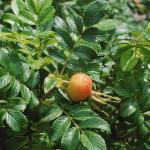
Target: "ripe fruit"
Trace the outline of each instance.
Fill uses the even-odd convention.
[[[74,75],[73,75],[70,80],[67,88],[67,94],[69,98],[73,101],[78,102],[85,100],[88,96],[90,96],[92,89],[92,79],[87,75],[83,73],[78,73]]]

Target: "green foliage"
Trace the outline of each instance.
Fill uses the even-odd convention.
[[[0,8],[3,8],[0,28],[0,138],[2,149],[7,150],[48,150],[53,149],[72,150],[125,150],[129,149],[136,150],[146,150],[150,149],[150,78],[150,32],[148,18],[139,25],[133,17],[134,7],[135,2],[129,2],[121,0],[89,0],[85,1],[79,0],[60,0],[56,1],[48,0],[12,0],[11,4],[0,1]],[[89,75],[93,80],[93,90],[102,92],[101,99],[89,100],[77,104],[72,102],[66,95],[65,88],[70,77],[77,72],[83,72]],[[116,104],[116,101],[110,101],[111,98],[115,99],[117,97],[121,98],[121,104]],[[149,2],[143,0],[141,5],[146,4],[148,8]],[[108,97],[107,102],[105,98],[106,93]],[[149,12],[145,11],[146,15]]]

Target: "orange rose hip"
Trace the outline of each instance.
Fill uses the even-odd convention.
[[[73,101],[78,102],[85,100],[88,96],[90,96],[92,89],[92,79],[87,75],[83,73],[78,73],[74,75],[71,78],[67,87],[67,94],[69,98]]]

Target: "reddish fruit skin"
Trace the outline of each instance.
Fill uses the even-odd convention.
[[[74,75],[73,75],[70,80],[67,88],[67,94],[70,99],[75,102],[79,102],[84,100],[89,96],[90,96],[92,89],[92,79],[87,75],[83,73],[78,73]]]

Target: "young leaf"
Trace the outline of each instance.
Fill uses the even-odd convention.
[[[78,128],[73,127],[73,128],[68,129],[65,134],[64,134],[61,142],[62,150],[70,150],[71,147],[72,150],[76,150],[80,139],[80,133]]]

